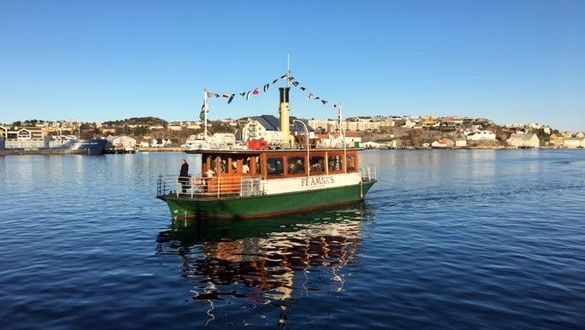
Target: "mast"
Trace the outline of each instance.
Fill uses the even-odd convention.
[[[207,139],[208,133],[207,129],[208,105],[208,95],[207,90],[208,89],[204,88],[204,137],[206,141]]]
[[[342,136],[343,149],[344,157],[343,168],[344,166],[344,172],[347,172],[347,147],[346,142],[345,131],[343,127],[342,114],[342,105],[340,104],[339,103],[338,116],[340,133]]]

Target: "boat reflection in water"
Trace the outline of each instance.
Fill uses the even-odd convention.
[[[176,254],[182,259],[181,270],[183,276],[194,280],[193,299],[207,303],[208,322],[216,320],[216,315],[228,315],[235,310],[240,313],[247,308],[255,310],[252,316],[245,315],[244,324],[285,324],[289,307],[302,297],[310,296],[313,290],[328,290],[333,293],[342,291],[346,282],[344,268],[356,261],[361,241],[360,227],[368,222],[366,212],[362,205],[340,210],[295,217],[271,219],[223,221],[175,221],[169,230],[161,232],[158,239],[158,254]],[[226,305],[227,299],[230,306],[217,314],[221,304]],[[258,323],[254,320],[255,316],[259,316]]]

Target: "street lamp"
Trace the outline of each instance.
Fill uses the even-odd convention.
[[[311,175],[310,174],[310,150],[309,135],[309,131],[307,125],[302,121],[294,119],[293,121],[293,125],[296,122],[301,123],[304,128],[306,135],[306,140],[307,158],[306,162],[307,170],[307,176]]]

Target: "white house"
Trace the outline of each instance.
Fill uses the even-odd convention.
[[[476,141],[495,141],[496,139],[496,134],[488,130],[480,130],[480,131],[469,133],[467,136],[467,140]]]
[[[569,138],[564,140],[563,145],[564,146],[568,148],[585,148],[585,140],[584,138],[580,138],[577,137],[573,138]]]
[[[511,146],[519,148],[538,148],[540,144],[540,140],[536,134],[512,134],[510,138],[506,142]]]
[[[319,140],[316,147],[325,148],[343,148],[344,137],[338,133],[330,134],[322,134],[316,136]],[[359,132],[345,132],[345,145],[349,147],[353,147],[361,144],[361,137]]]
[[[455,142],[455,147],[460,147],[458,148],[467,147],[467,140],[463,139],[456,139]]]
[[[135,139],[128,136],[109,136],[107,139],[115,149],[120,150],[124,150],[129,151],[134,150],[137,144],[137,142]]]
[[[247,122],[242,129],[242,141],[247,142],[251,140],[262,140],[266,141],[270,144],[278,145],[286,143],[287,139],[282,134],[280,130],[280,120],[274,116],[270,115],[263,115],[261,116],[253,117],[249,118]],[[306,133],[303,125],[294,121],[296,118],[290,116],[291,130],[291,134],[304,136]],[[304,121],[307,126],[310,138],[314,137],[314,129]]]

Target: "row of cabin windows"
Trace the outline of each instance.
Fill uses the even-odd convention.
[[[307,168],[305,164],[307,158],[299,156],[288,156],[287,161],[288,166],[287,173],[289,175],[306,175]],[[271,157],[266,160],[267,168],[267,176],[275,176],[284,175],[284,166],[283,157]],[[310,156],[309,161],[310,174],[321,174],[326,173],[325,156]],[[330,173],[343,172],[343,155],[329,155],[327,159],[328,172]],[[349,173],[356,170],[355,162],[355,158],[352,154],[347,156],[348,164],[347,169]]]
[[[261,173],[261,162],[259,156],[249,156],[229,158],[225,158],[218,156],[208,156],[204,162],[204,175],[209,177],[219,173],[224,174],[228,173],[237,174],[239,173],[257,175]],[[285,175],[284,158],[288,159],[287,160],[288,167],[285,174],[293,176],[307,174],[306,157],[298,155],[293,155],[289,156],[279,156],[267,157],[266,162],[267,176],[280,176]],[[327,156],[327,162],[325,162],[325,156],[321,155],[310,156],[309,159],[310,174],[339,173],[343,171],[343,154],[333,154]],[[351,172],[356,170],[356,156],[351,154],[347,156],[347,171]]]

